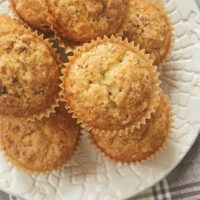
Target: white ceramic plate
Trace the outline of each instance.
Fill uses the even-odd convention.
[[[182,159],[191,147],[198,135],[200,128],[200,14],[194,0],[166,0],[166,5],[169,12],[175,25],[174,26],[176,30],[175,47],[171,57],[161,72],[162,86],[166,94],[168,94],[174,106],[175,118],[175,125],[173,137],[164,152],[159,155],[156,159],[147,164],[129,165],[131,166],[117,166],[110,162],[99,154],[90,146],[86,137],[83,138],[80,152],[69,167],[59,172],[46,176],[30,176],[21,172],[16,171],[16,169],[7,164],[0,153],[0,189],[5,191],[30,200],[116,200],[129,198],[153,185],[169,173]],[[8,7],[8,0],[0,0],[0,14],[12,14]]]

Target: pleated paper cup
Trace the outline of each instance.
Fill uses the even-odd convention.
[[[125,31],[122,37],[126,38],[127,37],[130,42],[133,41],[140,46],[145,49],[146,53],[149,53],[152,60],[154,60],[154,64],[161,68],[169,56],[171,52],[173,47],[174,37],[174,30],[172,22],[168,12],[166,9],[162,0],[136,0],[131,2],[130,6],[130,10],[128,26],[126,33]]]
[[[136,129],[132,132],[129,132],[129,134],[124,136],[106,136],[95,133],[91,130],[89,134],[90,143],[101,153],[112,161],[116,163],[126,164],[125,163],[129,164],[133,163],[134,164],[147,162],[151,160],[161,152],[162,152],[168,142],[170,137],[172,133],[173,123],[174,122],[173,117],[172,108],[169,101],[168,101],[166,96],[162,94],[161,99],[155,113],[153,114],[151,119],[149,119],[145,125],[142,125],[140,129]]]
[[[11,18],[7,16],[0,16],[0,27],[1,25],[0,34],[0,38],[3,37],[2,41],[7,40],[6,44],[1,46],[3,48],[10,43],[18,43],[23,47],[18,51],[22,51],[20,55],[17,51],[15,56],[22,56],[23,50],[24,51],[27,52],[25,58],[20,58],[24,64],[26,61],[27,69],[23,68],[24,72],[22,73],[18,73],[20,76],[19,80],[23,87],[27,89],[29,82],[32,86],[28,92],[30,92],[36,88],[43,82],[47,79],[49,82],[50,87],[46,89],[45,83],[43,94],[41,92],[41,105],[36,102],[39,106],[35,106],[33,99],[37,96],[36,92],[31,98],[32,106],[28,99],[27,101],[23,100],[27,105],[28,102],[30,108],[36,108],[34,109],[29,109],[23,110],[24,104],[22,107],[22,99],[19,104],[19,99],[15,102],[14,94],[12,101],[7,100],[8,96],[5,97],[0,100],[0,103],[5,110],[0,110],[0,115],[6,115],[12,117],[17,117],[29,121],[29,120],[33,121],[36,119],[41,119],[44,117],[49,117],[51,113],[55,113],[55,107],[58,107],[58,101],[60,100],[59,91],[59,77],[61,73],[61,66],[62,64],[59,59],[59,56],[56,52],[57,49],[54,49],[48,39],[44,39],[44,35],[38,35],[38,31],[32,32],[31,28],[25,28],[22,23],[17,20]],[[37,77],[38,67],[41,67],[41,74],[45,72],[45,68],[47,63],[52,64],[52,69],[49,67],[45,78],[40,81]],[[17,87],[17,79],[7,88],[7,85],[5,91],[15,90],[15,84]],[[36,57],[33,56],[40,51],[41,54]],[[37,58],[40,59],[40,63],[35,63],[37,60]],[[39,57],[45,54],[43,60]],[[44,95],[49,95],[49,97],[45,99]],[[18,46],[14,46],[10,50],[16,51],[12,49]],[[3,101],[6,101],[6,106],[4,105]],[[45,60],[49,55],[49,60]],[[26,95],[25,90],[22,95]],[[36,47],[38,46],[42,47],[43,49]],[[29,69],[33,71],[27,72]],[[8,81],[11,81],[12,76]],[[6,59],[4,62],[8,62]],[[8,66],[11,63],[7,63]],[[16,73],[13,69],[13,73]],[[35,70],[32,69],[35,68]]]
[[[56,114],[52,114],[50,118],[46,118],[32,122],[22,121],[18,119],[12,119],[4,117],[0,119],[0,139],[1,149],[6,159],[12,166],[17,168],[18,170],[22,170],[26,173],[39,175],[41,174],[45,174],[62,169],[68,165],[74,157],[77,151],[79,151],[81,133],[80,132],[80,127],[77,125],[76,120],[72,119],[70,114],[65,110],[64,105],[60,104],[61,105],[57,110]]]
[[[113,35],[111,38],[104,37],[104,39],[98,38],[95,42],[94,40],[88,44],[84,44],[79,50],[73,52],[73,56],[69,57],[69,62],[66,67],[62,71],[63,75],[61,78],[62,83],[60,86],[62,91],[60,95],[66,103],[66,107],[73,113],[73,117],[78,119],[78,124],[79,122],[83,128],[87,127],[88,130],[93,130],[93,132],[103,135],[107,133],[117,135],[128,134],[128,132],[140,127],[141,124],[145,124],[147,119],[151,119],[151,114],[155,111],[161,90],[159,87],[160,81],[158,78],[159,74],[156,66],[152,65],[152,61],[147,54],[144,53],[145,50],[140,50],[139,46],[135,46],[133,42],[129,44],[127,40],[123,41],[120,37],[116,39]],[[149,97],[146,103],[141,102],[141,105],[137,105],[138,110],[137,111],[137,116],[133,116],[135,113],[128,113],[132,120],[128,119],[128,123],[120,124],[121,122],[118,123],[112,111],[110,115],[113,120],[113,125],[112,125],[109,117],[105,116],[106,114],[100,115],[101,111],[99,106],[100,104],[96,96],[102,97],[101,89],[95,88],[96,92],[92,93],[82,101],[78,93],[73,91],[72,87],[76,87],[74,90],[78,91],[85,86],[86,89],[80,93],[80,95],[88,90],[86,85],[95,82],[97,80],[85,80],[86,75],[79,75],[84,79],[81,80],[79,76],[75,77],[80,71],[84,73],[91,73],[87,70],[92,70],[93,75],[88,75],[92,79],[93,76],[101,76],[103,72],[97,70],[100,68],[95,68],[98,64],[96,59],[94,58],[102,55],[100,59],[107,61],[107,57],[105,58],[103,51],[96,53],[96,49],[101,48],[107,51],[107,46],[109,51],[117,51],[117,57],[122,52],[120,51],[127,52],[128,57],[125,58],[129,61],[129,54],[136,56],[135,60],[130,56],[131,67],[128,66],[127,69],[133,70],[132,66],[136,66],[141,65],[141,69],[137,68],[139,71],[144,69],[148,74],[145,79],[146,82],[151,82],[151,86],[147,86],[152,90],[148,93]],[[133,82],[129,81],[127,86],[119,85],[122,91],[124,88],[125,95],[129,95],[129,89],[125,89]],[[111,52],[111,62],[111,66],[114,61],[112,60],[116,54]],[[124,72],[120,73],[116,73],[115,80],[118,80],[119,76]],[[92,64],[90,67],[87,60],[91,59]],[[96,87],[99,83],[93,85],[90,87]],[[124,82],[124,85],[128,78],[124,78]],[[144,90],[146,91],[146,86],[144,83]],[[107,80],[101,79],[102,83]],[[138,81],[138,87],[140,88],[140,84]],[[91,115],[95,119],[91,120]],[[124,106],[123,101],[119,100]],[[145,106],[145,110],[143,110],[143,105]],[[97,109],[97,111],[92,111],[93,109]],[[109,83],[109,79],[105,84]],[[109,88],[113,86],[105,86]],[[120,98],[121,94],[117,94]],[[105,107],[109,111],[110,108]],[[121,63],[123,60],[117,62]],[[85,82],[83,85],[81,81]],[[137,94],[142,96],[144,94]],[[83,56],[84,60],[81,60]],[[116,105],[116,111],[118,108]],[[76,98],[78,99],[76,103]],[[128,106],[130,106],[128,102]],[[134,92],[133,97],[134,99]]]

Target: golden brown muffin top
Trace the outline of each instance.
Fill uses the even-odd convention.
[[[0,34],[0,115],[8,115],[18,117],[30,117],[33,115],[38,115],[43,112],[50,107],[54,103],[58,93],[59,87],[58,88],[60,70],[59,65],[53,51],[48,43],[40,38],[36,35],[29,33],[22,28],[21,27],[21,32],[2,34]],[[8,22],[8,27],[10,26]]]
[[[76,120],[72,119],[70,114],[65,110],[63,105],[57,110],[56,114],[54,114],[48,119],[43,118],[41,121],[29,122],[22,121],[18,120],[14,120],[4,119],[1,123],[0,131],[2,147],[5,155],[11,163],[19,168],[31,173],[43,173],[52,171],[61,167],[69,161],[72,157],[74,153],[79,136],[79,127],[76,123]]]
[[[49,14],[47,5],[45,0],[36,0],[32,1],[28,0],[10,0],[13,6],[15,12],[26,22],[34,28],[38,28],[44,31],[50,31],[50,29],[52,21],[52,16]]]
[[[153,155],[161,149],[169,136],[170,132],[172,118],[171,120],[171,109],[169,104],[164,95],[161,95],[161,100],[159,101],[159,105],[156,110],[156,113],[153,113],[152,118],[148,120],[146,124],[142,125],[140,129],[135,129],[134,132],[129,132],[129,135],[117,136],[107,135],[101,136],[97,134],[91,132],[90,135],[93,142],[103,152],[110,157],[115,160],[125,162],[135,162],[145,160]]]
[[[140,46],[146,50],[146,53],[149,53],[154,61],[154,65],[160,66],[166,58],[168,54],[171,47],[172,40],[172,36],[171,25],[169,22],[168,17],[165,12],[158,9],[153,5],[144,0],[135,0],[131,2],[128,29],[126,33],[125,31],[124,37],[128,37],[129,41],[133,41]]]
[[[12,19],[8,16],[2,15],[0,15],[0,37],[7,34],[8,33],[15,33],[19,31],[21,31],[21,29],[24,29],[25,32],[25,29],[23,28],[22,27],[21,23],[18,21],[14,19]]]
[[[108,35],[115,34],[119,30],[125,19],[128,7],[128,0],[68,0],[47,0],[47,4],[51,13],[56,20],[57,31],[62,33],[62,34],[66,39],[75,41],[80,42],[85,42],[97,38],[97,36],[103,37],[104,35]]]
[[[149,108],[152,96],[151,96],[156,87],[154,81],[155,77],[152,77],[152,66],[148,59],[145,58],[138,49],[130,48],[127,44],[123,44],[115,42],[104,42],[104,43],[93,46],[86,51],[76,55],[70,61],[63,78],[63,86],[64,96],[67,101],[68,105],[80,121],[89,126],[101,129],[112,130],[122,129],[135,121],[141,120],[141,116],[143,116]]]

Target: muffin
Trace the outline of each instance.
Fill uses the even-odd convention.
[[[126,163],[135,163],[144,161],[149,160],[155,155],[162,150],[166,143],[171,133],[172,123],[173,122],[171,108],[166,96],[162,94],[159,103],[158,107],[156,108],[156,112],[152,114],[152,118],[147,120],[147,122],[144,126],[143,124],[140,129],[136,129],[132,132],[129,132],[128,135],[121,136],[115,136],[109,135],[106,137],[101,136],[97,133],[91,131],[89,137],[91,139],[91,143],[95,145],[96,148],[103,152],[105,156],[107,156],[113,160],[117,162]]]
[[[14,33],[20,31],[22,30],[20,29],[24,29],[19,21],[12,19],[8,16],[4,15],[0,15],[0,37],[7,34],[12,32]]]
[[[77,147],[78,142],[79,138],[79,127],[76,122],[67,111],[62,104],[61,104],[56,113],[52,114],[50,118],[43,118],[42,120],[33,122],[21,121],[19,119],[1,118],[0,123],[0,137],[1,147],[4,153],[4,155],[11,164],[19,169],[20,169],[31,174],[35,173],[37,174],[51,172],[60,168],[67,164],[72,158]]]
[[[53,23],[53,19],[49,12],[48,13],[48,8],[45,0],[36,0],[32,1],[28,0],[10,0],[11,5],[12,9],[16,15],[20,17],[24,22],[28,23],[31,27],[40,29],[41,30],[46,32],[50,32],[51,30],[51,24]]]
[[[14,117],[22,118],[26,120],[36,118],[41,119],[44,115],[48,117],[50,112],[54,112],[54,107],[58,105],[59,93],[60,63],[50,44],[45,40],[44,40],[36,34],[25,28],[20,24],[18,22],[7,17],[2,16],[0,19],[0,92],[0,115]],[[10,31],[8,29],[12,27]]]
[[[74,56],[69,58],[69,62],[66,69],[63,70],[62,82],[61,86],[62,90],[61,95],[63,96],[63,100],[67,102],[67,107],[74,113],[74,117],[77,117],[84,127],[86,125],[89,129],[93,128],[94,131],[99,131],[124,132],[135,127],[139,127],[141,123],[145,123],[145,118],[150,118],[150,114],[155,111],[155,109],[159,95],[160,90],[158,77],[159,73],[156,71],[157,67],[153,66],[147,55],[145,55],[143,50],[139,50],[139,46],[134,46],[134,42],[129,44],[127,40],[123,41],[119,38],[117,39],[112,36],[109,40],[106,36],[103,40],[99,38],[89,44],[85,44],[79,51],[74,52]]]
[[[133,41],[141,46],[141,48],[145,49],[147,54],[148,52],[154,61],[154,65],[160,66],[163,64],[169,54],[172,47],[173,38],[172,27],[171,23],[167,14],[162,7],[159,9],[148,1],[146,0],[135,0],[131,2],[129,19],[127,31],[124,32],[124,38],[127,37],[129,41]]]
[[[83,1],[75,0],[47,0],[47,4],[50,12],[56,21],[56,25],[54,22],[54,27],[64,38],[68,40],[72,40],[78,42],[85,42],[89,41],[98,37],[102,37],[105,35],[109,36],[118,32],[122,27],[125,22],[128,18],[127,15],[129,0],[81,0]]]

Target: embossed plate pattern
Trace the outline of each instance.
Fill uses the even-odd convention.
[[[0,153],[0,189],[30,200],[64,200],[68,199],[73,200],[116,200],[128,198],[148,188],[168,174],[182,159],[194,142],[200,129],[200,14],[194,1],[190,0],[166,0],[166,5],[174,24],[176,36],[175,40],[174,49],[171,57],[161,72],[162,86],[165,93],[169,95],[171,101],[174,107],[175,119],[175,126],[173,136],[166,148],[156,159],[147,164],[129,165],[131,166],[117,166],[110,162],[99,154],[90,146],[86,137],[84,135],[82,144],[79,152],[71,165],[63,170],[47,176],[30,176],[10,167]],[[12,14],[8,6],[8,0],[0,0],[0,14]]]

